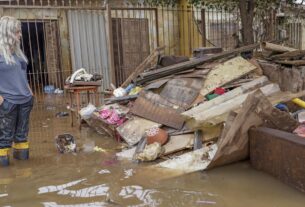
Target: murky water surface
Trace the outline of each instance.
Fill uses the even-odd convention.
[[[13,160],[10,168],[0,169],[0,206],[25,207],[29,206],[62,207],[115,206],[156,206],[175,207],[180,206],[253,207],[296,207],[305,205],[305,195],[282,183],[270,176],[252,169],[247,162],[232,165],[205,172],[201,172],[180,176],[176,176],[175,172],[162,171],[155,169],[149,169],[147,165],[139,165],[124,161],[118,161],[114,156],[120,145],[110,138],[96,133],[92,129],[84,128],[80,132],[76,127],[71,129],[69,117],[56,118],[55,114],[60,111],[64,111],[64,108],[36,107],[32,115],[30,136],[31,140],[31,157],[29,161],[17,161]],[[77,144],[83,149],[79,154],[59,154],[55,146],[54,137],[62,133],[70,133],[77,137]],[[93,152],[94,145],[106,150],[103,152]]]

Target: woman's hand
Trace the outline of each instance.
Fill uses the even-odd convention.
[[[0,104],[1,106],[4,100],[2,96],[0,94]]]

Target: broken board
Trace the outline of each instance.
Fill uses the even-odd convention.
[[[131,110],[132,113],[136,115],[156,122],[176,129],[180,129],[183,127],[184,121],[184,120],[180,114],[175,110],[174,109],[160,106],[150,101],[143,97],[139,97],[135,102],[133,107]]]
[[[220,87],[237,79],[249,73],[257,68],[256,66],[252,64],[248,61],[241,57],[236,57],[217,66],[212,70],[211,70],[206,79],[204,83],[203,87],[200,92],[201,95],[205,96],[214,90],[215,88]]]
[[[194,134],[186,134],[182,135],[172,136],[168,139],[170,140],[163,146],[164,150],[165,151],[161,154],[163,155],[166,155],[174,153],[181,150],[191,148],[193,147],[194,139]]]
[[[122,125],[117,128],[117,131],[120,135],[128,144],[128,145],[132,146],[138,143],[142,137],[145,133],[145,131],[153,127],[159,127],[162,125],[155,122],[135,116],[133,117],[127,121]]]
[[[214,156],[217,150],[217,146],[218,145],[215,144],[208,146],[198,150],[183,154],[172,159],[157,164],[157,167],[165,168],[169,169],[182,171],[184,173],[189,173],[198,171],[203,170],[205,170]]]

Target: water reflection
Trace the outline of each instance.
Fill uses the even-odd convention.
[[[7,197],[9,195],[7,194],[0,194],[0,198],[3,197]]]
[[[79,204],[65,205],[61,205],[54,202],[44,202],[42,203],[44,207],[102,207],[111,206],[108,203],[102,202],[87,203]]]
[[[105,184],[101,184],[103,185],[98,185],[90,187],[77,190],[69,190],[65,189],[58,192],[59,195],[68,195],[72,197],[86,198],[91,197],[105,196],[107,195],[110,188]]]
[[[153,194],[159,191],[152,189],[143,189],[143,187],[135,185],[131,185],[133,186],[124,186],[119,194],[119,196],[121,196],[125,199],[132,198],[136,198],[143,202],[142,205],[137,205],[140,206],[147,206],[145,205],[154,206],[158,206],[160,203],[160,201],[153,198]]]
[[[82,180],[78,180],[76,181],[70,182],[66,184],[55,186],[48,186],[42,187],[37,190],[39,190],[38,194],[50,193],[53,192],[60,191],[66,188],[74,186],[82,182],[88,180],[86,179],[80,179]]]
[[[124,176],[125,174],[124,178],[126,179],[132,177],[134,173],[134,169],[126,169],[128,170],[124,170]]]
[[[110,174],[111,173],[110,170],[106,169],[103,169],[99,171],[98,174]]]
[[[70,190],[66,188],[68,188],[76,185],[82,182],[88,180],[86,179],[79,179],[81,180],[74,181],[66,184],[55,186],[50,186],[42,187],[37,190],[39,190],[38,194],[42,194],[47,193],[56,192],[58,191],[57,195],[67,195],[71,197],[75,197],[84,198],[101,196],[105,196],[107,195],[110,188],[105,184],[98,185],[80,189],[76,190]]]

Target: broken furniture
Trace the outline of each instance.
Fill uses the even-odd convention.
[[[99,101],[98,88],[102,85],[85,86],[87,85],[81,86],[77,86],[65,85],[64,88],[69,94],[70,103],[71,119],[71,126],[73,126],[73,114],[76,113],[76,116],[78,120],[79,128],[81,127],[81,118],[78,113],[80,111],[81,107],[81,94],[85,92],[86,94],[87,92],[87,103],[90,103],[90,93],[93,93],[95,98],[95,104],[97,107],[100,103]],[[76,106],[74,107],[73,108],[73,103],[76,103]]]

